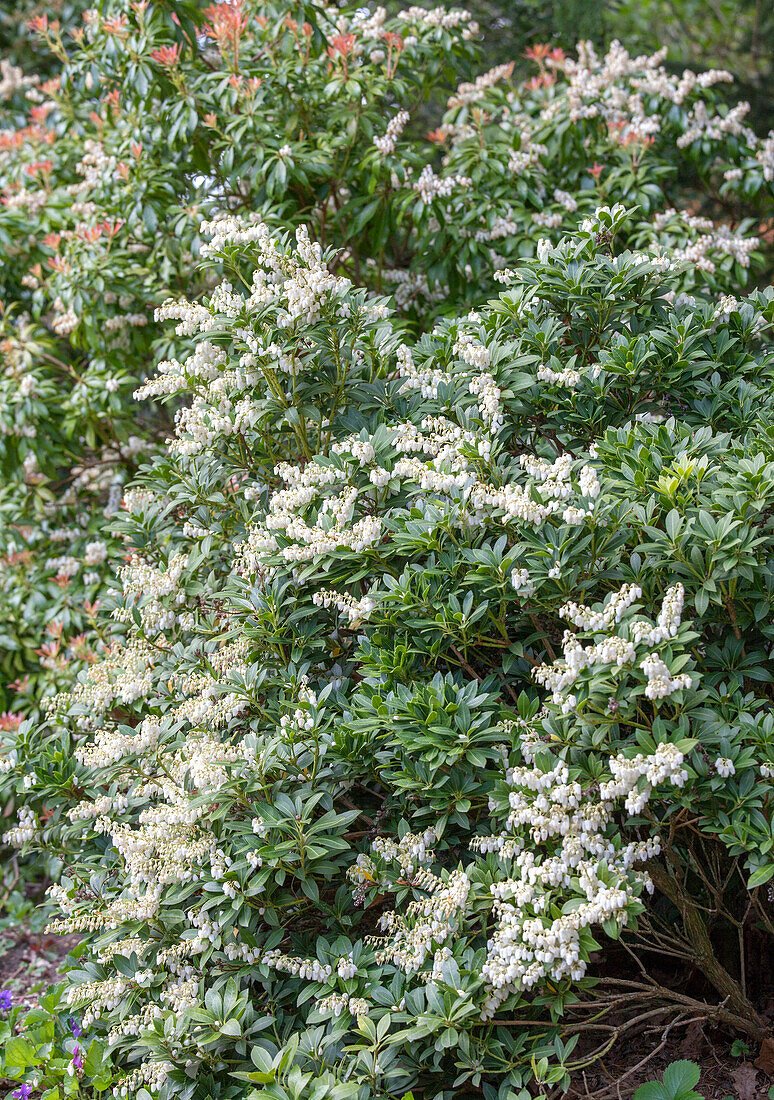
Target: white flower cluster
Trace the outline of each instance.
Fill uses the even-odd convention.
[[[489,940],[483,973],[489,984],[483,1015],[490,1018],[510,994],[542,984],[547,978],[580,980],[585,973],[588,960],[582,945],[583,929],[614,919],[620,926],[627,922],[634,898],[650,883],[647,875],[631,868],[659,853],[657,837],[620,846],[613,839],[615,803],[624,798],[627,814],[640,813],[657,785],[668,781],[680,787],[687,779],[682,753],[672,744],[660,745],[652,756],[614,757],[608,763],[613,779],[600,785],[598,801],[591,799],[578,780],[571,781],[568,766],[560,761],[551,766],[514,767],[508,770],[509,794],[505,830],[496,836],[476,838],[473,846],[484,852],[496,852],[512,874],[491,886],[497,925]],[[562,908],[563,916],[549,915]],[[562,904],[572,897],[573,905]]]
[[[722,114],[718,113],[710,115],[705,102],[700,100],[690,108],[685,131],[678,137],[676,143],[679,148],[684,148],[699,140],[720,141],[726,136],[742,137],[749,146],[755,147],[758,141],[757,136],[743,121],[750,111],[750,104],[742,101]]]
[[[561,205],[570,213],[574,213],[578,207],[578,203],[574,196],[567,192],[556,187],[553,192],[554,200]]]
[[[187,554],[176,554],[171,557],[163,569],[150,565],[135,555],[127,564],[119,569],[124,595],[131,604],[137,606],[143,629],[152,637],[161,632],[171,630],[180,619],[179,607],[187,600],[185,590],[180,583],[188,561]],[[117,617],[128,618],[128,611],[124,610]]]
[[[546,979],[582,979],[589,961],[583,945],[584,929],[612,920],[626,925],[642,888],[650,888],[649,876],[633,867],[659,854],[658,838],[622,844],[616,839],[615,805],[623,799],[627,815],[640,815],[656,787],[668,782],[680,788],[687,780],[683,754],[672,744],[660,744],[652,755],[617,756],[609,760],[611,779],[600,784],[597,798],[576,779],[571,781],[569,766],[561,761],[508,768],[507,781],[510,792],[503,808],[507,818],[501,833],[474,838],[472,848],[497,855],[508,872],[489,887],[496,923],[488,938],[486,959],[482,972],[488,984],[481,1014],[488,1019],[511,994],[542,984]],[[472,882],[470,869],[454,871],[444,879],[421,867],[411,876],[411,886],[427,895],[410,903],[405,912],[386,912],[380,921],[387,938],[376,940],[378,962],[390,961],[409,975],[420,973],[422,981],[443,982],[445,962],[452,956],[450,937],[463,934]],[[354,883],[374,882],[374,862],[362,857],[348,875]],[[387,861],[401,858],[398,845],[381,840],[373,852]],[[526,741],[539,746],[539,738],[529,729]],[[489,807],[498,814],[502,805],[494,798]],[[431,957],[431,969],[422,971]]]
[[[463,870],[453,871],[446,880],[441,878],[422,868],[413,876],[412,885],[427,892],[425,898],[410,903],[404,915],[394,911],[384,913],[380,922],[381,929],[388,934],[385,941],[378,941],[377,962],[383,964],[388,961],[409,975],[418,972],[431,952],[443,944],[452,933],[457,921],[465,911],[470,890],[470,880]]]
[[[354,627],[358,625],[372,613],[376,606],[376,601],[366,595],[358,600],[346,593],[340,593],[333,590],[321,590],[313,595],[313,602],[317,607],[334,608],[346,618],[350,627]]]
[[[418,391],[424,398],[435,399],[438,395],[438,387],[448,380],[448,373],[444,370],[429,364],[423,368],[417,367],[411,349],[402,344],[397,350],[398,374],[404,380],[400,389]]]
[[[527,569],[522,567],[518,567],[513,569],[510,575],[511,584],[516,591],[526,598],[533,594],[535,590],[535,586]]]
[[[572,121],[600,117],[610,126],[628,128],[628,132],[637,136],[647,137],[661,129],[660,113],[645,98],[663,100],[665,105],[680,105],[694,92],[719,83],[733,81],[732,75],[724,71],[712,70],[699,75],[685,70],[680,77],[667,72],[663,65],[667,51],[663,49],[652,55],[632,57],[619,42],[614,40],[605,56],[600,59],[589,42],[578,43],[577,59],[568,58],[551,63],[562,70],[568,81],[567,93],[569,116]],[[564,109],[558,97],[543,110],[543,119],[549,119]],[[666,107],[658,106],[666,114]]]
[[[478,227],[462,232],[484,242],[520,235],[527,217],[536,226],[558,231],[583,200],[583,190],[573,193],[557,185],[555,166],[547,162],[548,147],[537,139],[546,128],[598,119],[606,125],[609,140],[628,149],[636,159],[655,141],[675,141],[672,132],[677,118],[684,130],[676,136],[679,149],[693,144],[698,138],[717,144],[721,159],[729,137],[746,145],[748,167],[756,157],[767,180],[774,178],[774,133],[761,142],[743,121],[749,107],[744,103],[717,114],[702,97],[704,90],[733,79],[728,72],[714,70],[698,74],[686,70],[679,76],[666,72],[663,50],[651,56],[632,56],[616,41],[600,59],[589,42],[578,44],[577,59],[564,57],[559,50],[548,56],[545,69],[561,72],[561,82],[551,96],[532,98],[533,83],[525,94],[513,91],[502,97],[489,94],[492,87],[510,74],[507,66],[499,67],[472,84],[463,85],[449,103],[450,114],[445,119],[438,135],[451,144],[451,152],[444,160],[445,175],[435,178],[427,169],[413,186],[428,202],[437,194],[450,195],[455,189],[455,168],[468,161],[476,146],[486,150],[480,124],[472,125],[468,107],[486,96],[487,119],[512,138],[509,169],[520,176],[526,174],[541,199],[538,210],[496,210],[485,204]],[[756,243],[709,221],[700,240],[682,244],[680,256],[661,255],[664,263],[690,263],[711,274],[719,261],[729,254],[746,267]],[[746,170],[731,166],[726,181],[744,180]],[[537,80],[537,87],[555,82],[554,73],[546,70]],[[506,262],[492,249],[491,258],[495,271]],[[453,155],[468,141],[464,162]],[[691,106],[683,113],[674,109],[690,100]],[[559,210],[547,207],[550,194]],[[737,161],[740,153],[732,149],[728,155]]]
[[[373,138],[373,143],[382,157],[387,156],[395,152],[396,143],[409,119],[409,112],[402,110],[388,123],[384,136]]]
[[[263,954],[260,960],[262,964],[311,982],[324,984],[332,976],[334,969],[331,964],[324,964],[315,959],[306,959],[284,955],[277,949]]]
[[[242,838],[238,845],[222,842],[213,830],[209,810],[218,803],[224,785],[237,777],[249,780],[266,762],[259,760],[255,738],[220,738],[216,731],[242,710],[245,699],[229,689],[248,672],[244,659],[250,643],[243,637],[206,655],[206,672],[163,673],[166,691],[178,702],[161,717],[149,712],[134,731],[124,725],[98,730],[94,738],[78,746],[78,757],[90,767],[111,770],[111,793],[73,807],[69,818],[109,837],[121,863],[126,887],[122,896],[105,904],[85,904],[58,887],[52,894],[65,915],[50,926],[53,932],[109,933],[130,923],[158,920],[168,885],[208,883],[209,894],[199,896],[185,916],[191,932],[182,940],[154,948],[154,941],[129,937],[98,940],[101,962],[109,967],[115,955],[137,953],[146,969],[127,981],[121,974],[79,987],[71,996],[86,1007],[89,1021],[113,1012],[121,1001],[142,1002],[155,978],[162,977],[162,986],[154,985],[156,999],[146,1002],[110,1031],[113,1043],[141,1034],[165,1008],[179,1013],[199,1002],[202,977],[192,958],[216,946],[231,963],[253,966],[262,961],[261,951],[239,940],[228,919],[231,901],[240,895],[246,878],[263,865],[252,839]],[[280,720],[280,731],[285,737],[292,726],[296,747],[315,721],[316,695],[304,677],[298,685],[296,711]],[[105,685],[103,705],[113,693],[121,660],[136,661],[140,650],[116,650],[88,672],[79,701],[98,685]],[[337,961],[336,974],[345,981],[358,973],[351,955]],[[267,834],[267,825],[256,817],[252,831],[262,838]],[[210,908],[217,887],[227,908]],[[298,973],[321,976],[303,965]],[[180,724],[191,727],[179,738]]]
[[[718,263],[728,256],[745,269],[750,266],[750,255],[761,243],[757,237],[746,237],[724,225],[716,225],[709,219],[695,216],[685,211],[669,208],[655,215],[652,223],[655,230],[668,236],[676,230],[681,232],[686,231],[699,234],[691,242],[681,247],[676,244],[656,245],[656,258],[663,260],[665,268],[676,268],[683,264],[689,264],[700,270],[711,274],[716,271]]]
[[[426,27],[448,31],[462,27],[462,38],[466,40],[476,37],[479,33],[479,26],[472,18],[470,13],[463,9],[449,9],[442,7],[430,9],[417,6],[413,6],[408,9],[400,11],[397,16],[398,20],[420,27]]]
[[[113,1088],[112,1093],[115,1100],[126,1100],[126,1098],[134,1096],[144,1088],[151,1093],[157,1093],[165,1083],[173,1067],[172,1063],[165,1061],[152,1061],[146,1060],[119,1081]]]
[[[469,177],[460,175],[438,176],[430,165],[426,165],[413,185],[413,189],[417,192],[424,203],[429,204],[439,198],[449,198],[458,189],[463,189],[471,187],[472,181]]]
[[[128,980],[116,977],[108,979],[71,987],[68,991],[66,999],[69,1006],[88,1006],[84,1012],[83,1021],[84,1027],[89,1027],[101,1014],[117,1007],[120,1003],[129,985]]]
[[[715,761],[715,769],[722,778],[729,778],[737,772],[732,761],[728,758],[718,757]]]
[[[354,1017],[368,1015],[369,1003],[364,998],[356,997],[345,994],[334,993],[322,999],[317,1002],[317,1011],[323,1014],[331,1014],[335,1017],[340,1017],[345,1011]]]
[[[263,394],[267,390],[286,407],[292,405],[295,379],[299,372],[314,370],[317,361],[297,342],[294,333],[318,322],[326,311],[338,321],[350,317],[355,328],[364,322],[375,325],[386,315],[383,301],[370,299],[352,306],[352,282],[330,272],[319,244],[311,241],[306,227],[296,229],[294,248],[282,245],[265,224],[228,214],[201,226],[212,237],[202,253],[216,258],[239,247],[255,267],[247,295],[236,293],[229,281],[219,283],[206,306],[182,301],[169,301],[156,311],[157,320],[176,319],[178,335],[203,337],[185,360],[169,359],[159,364],[158,372],[136,392],[137,399],[174,394],[192,394],[194,399],[175,414],[175,439],[168,444],[171,452],[192,456],[214,446],[218,441],[249,430],[261,416]],[[231,355],[207,337],[226,323],[234,333]]]
[[[755,155],[762,169],[765,181],[770,183],[774,181],[774,131],[770,131],[769,135],[761,143]]]
[[[656,653],[652,653],[640,662],[640,667],[647,677],[645,692],[646,697],[652,700],[659,700],[665,698],[679,690],[689,688],[692,683],[692,677],[686,673],[673,676],[664,661]]]
[[[549,149],[545,144],[533,140],[530,126],[520,118],[520,124],[518,138],[519,147],[510,153],[508,164],[508,170],[518,176],[529,170],[540,166],[541,159],[548,156]]]
[[[583,630],[603,636],[589,646],[583,646],[576,635],[566,630],[563,641],[563,659],[534,669],[533,674],[537,682],[552,691],[553,702],[561,706],[564,713],[572,711],[577,705],[576,694],[568,692],[585,670],[595,668],[609,673],[624,669],[632,670],[637,662],[637,648],[642,646],[653,647],[676,637],[681,620],[684,597],[683,585],[677,583],[667,591],[655,624],[642,620],[622,622],[625,614],[643,594],[637,585],[625,585],[610,597],[602,610],[598,611],[571,601],[561,608],[560,615]],[[688,672],[673,676],[658,653],[652,651],[638,662],[647,679],[645,694],[649,698],[657,701],[691,685],[692,679]]]
[[[509,79],[513,73],[514,63],[508,62],[495,67],[477,77],[475,81],[462,83],[458,86],[454,95],[449,98],[447,105],[448,110],[467,106],[481,99],[489,89],[502,81]]]
[[[598,485],[593,469],[584,467],[578,484],[573,475],[573,460],[564,454],[551,463],[526,454],[520,457],[518,466],[538,485],[539,500],[528,482],[493,485],[476,478],[466,453],[476,451],[485,460],[492,444],[488,436],[465,429],[442,417],[427,417],[419,428],[410,422],[388,431],[392,452],[392,464],[365,466],[360,459],[371,454],[361,437],[353,437],[337,446],[341,466],[311,461],[300,467],[282,463],[274,471],[287,485],[272,495],[262,524],[253,528],[244,543],[237,547],[240,571],[246,575],[272,568],[270,557],[277,552],[288,562],[312,561],[346,550],[360,553],[379,542],[383,536],[381,519],[369,508],[361,518],[356,518],[356,507],[373,504],[375,488],[394,493],[415,487],[423,494],[434,494],[454,505],[455,522],[464,527],[480,527],[488,524],[517,521],[538,527],[555,514],[566,524],[577,527],[593,514]]]
[[[625,797],[625,810],[631,816],[639,815],[647,803],[654,788],[668,781],[674,786],[683,787],[688,778],[688,773],[683,766],[684,757],[674,744],[660,744],[652,755],[638,754],[631,759],[621,754],[609,760],[609,766],[613,779],[600,785],[600,798],[607,802]]]
[[[17,824],[4,833],[4,841],[12,848],[22,848],[38,835],[39,828],[36,814],[32,808],[27,806],[21,806],[18,811]]]
[[[91,566],[99,564],[105,561],[108,555],[108,549],[106,543],[102,540],[90,542],[86,545],[84,557],[84,564]]]
[[[623,585],[621,589],[609,596],[602,611],[595,611],[585,605],[579,605],[569,600],[560,610],[561,617],[584,631],[603,631],[621,622],[626,611],[642,597],[642,590],[636,585]]]
[[[401,876],[412,875],[418,867],[432,860],[434,855],[432,847],[436,840],[436,834],[431,828],[420,834],[407,833],[397,842],[390,838],[378,837],[374,840],[371,847],[373,852],[387,862],[396,862],[399,867]]]
[[[0,61],[0,100],[7,100],[21,89],[33,87],[39,79],[38,77],[25,77],[22,69],[12,64],[9,58],[3,57]]]
[[[257,961],[263,964],[311,983],[326,986],[334,975],[345,981],[355,978],[358,974],[358,968],[351,955],[343,956],[335,963],[322,963],[315,959],[306,959],[285,955],[277,950],[264,953]],[[369,1004],[365,999],[349,994],[334,992],[318,998],[316,1006],[318,1012],[338,1017],[346,1012],[355,1017],[369,1014]]]
[[[158,651],[146,643],[134,640],[125,646],[114,644],[100,661],[90,666],[84,678],[77,683],[71,693],[57,696],[47,702],[47,706],[51,711],[73,704],[77,717],[79,729],[93,730],[98,728],[106,711],[118,702],[128,704],[149,695],[153,688],[152,670],[159,657]]]

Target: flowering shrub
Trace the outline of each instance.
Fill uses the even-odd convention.
[[[571,1073],[611,1046],[607,1014],[658,1005],[692,1016],[699,1012],[756,1039],[765,1035],[743,953],[748,922],[768,929],[774,728],[768,708],[774,496],[772,293],[691,297],[684,289],[689,257],[617,248],[631,232],[623,208],[595,212],[570,237],[499,273],[499,296],[410,340],[388,300],[352,283],[304,229],[282,236],[255,218],[219,217],[206,226],[202,258],[218,282],[203,300],[167,301],[157,314],[188,350],[161,361],[137,397],[173,402],[175,434],[125,493],[116,533],[124,548],[109,646],[50,707],[48,727],[22,722],[6,781],[25,800],[8,840],[61,858],[54,931],[85,933],[89,946],[69,976],[68,1005],[107,1039],[118,1076],[114,1096],[305,1096],[382,1096],[484,1089],[488,1096],[567,1085]],[[647,967],[665,949],[704,975],[706,999],[659,985]],[[639,979],[624,982],[599,959],[602,942],[637,954]],[[575,1048],[597,1028],[598,1047]]]
[[[311,239],[336,250],[333,269],[380,294],[389,294],[413,324],[485,302],[495,289],[494,273],[534,252],[541,240],[556,241],[603,202],[637,204],[640,212],[621,228],[627,243],[686,258],[679,285],[728,292],[741,284],[758,252],[750,218],[765,209],[772,190],[772,138],[759,139],[745,123],[745,104],[729,109],[719,95],[729,82],[727,73],[668,75],[659,58],[632,58],[616,43],[602,59],[582,45],[575,60],[547,47],[531,47],[538,75],[517,86],[507,64],[474,79],[477,27],[465,11],[411,7],[388,18],[382,7],[305,5],[302,12],[263,2],[201,4],[176,0],[168,4],[113,2],[80,17],[65,4],[61,22],[39,15],[32,23],[57,72],[43,81],[6,62],[0,77],[0,240],[4,246],[0,403],[0,465],[3,471],[0,536],[2,691],[11,683],[12,726],[102,648],[90,611],[103,597],[106,572],[92,561],[94,543],[116,552],[107,525],[123,486],[168,430],[156,402],[139,409],[130,398],[154,360],[178,357],[181,343],[152,321],[152,311],[171,293],[196,297],[213,284],[211,274],[192,284],[203,215],[251,212],[273,227],[307,225]],[[416,106],[446,84],[450,94],[447,113],[428,137],[420,133]],[[717,198],[733,213],[733,224],[712,224]]]
[[[50,1065],[72,1092],[112,1087],[117,1097],[397,1096],[482,1089],[488,1097],[557,1087],[611,1044],[608,1019],[656,1005],[711,1018],[757,1039],[766,1033],[745,956],[748,925],[771,932],[771,683],[772,297],[741,292],[752,264],[765,262],[753,230],[774,186],[772,149],[725,100],[727,73],[669,75],[660,58],[531,48],[537,76],[518,85],[508,64],[475,78],[476,25],[465,11],[413,7],[388,18],[382,8],[137,2],[104,4],[76,26],[34,20],[59,74],[43,81],[6,64],[0,71],[0,239],[3,243],[0,399],[0,678],[13,687],[13,713],[3,714],[3,796],[16,810],[5,839],[57,869],[54,929],[88,937],[65,994],[68,1011],[99,1036],[88,1072],[69,1055]],[[704,976],[698,994],[658,986],[648,963],[665,951]],[[445,83],[451,96],[438,129],[423,137],[416,108]],[[639,979],[625,985],[597,949],[637,953]],[[11,1065],[22,1096],[40,1071],[34,1061]]]
[[[376,156],[372,140],[386,98],[421,99],[445,68],[466,72],[471,18],[462,12],[425,19],[419,11],[363,34],[386,47],[381,62],[375,56],[357,80],[347,72],[362,52],[348,26],[356,15],[313,9],[303,27],[267,4],[252,10],[179,3],[171,6],[117,5],[108,13],[89,12],[70,40],[62,26],[41,16],[34,25],[61,64],[61,75],[41,83],[8,66],[0,92],[6,103],[7,127],[0,136],[0,238],[9,250],[0,291],[6,309],[0,456],[8,482],[3,562],[11,570],[24,560],[21,592],[2,608],[8,654],[4,683],[35,669],[46,626],[77,637],[89,623],[87,604],[96,602],[92,583],[83,580],[88,545],[96,536],[85,515],[95,507],[89,490],[98,486],[108,511],[138,456],[164,427],[143,415],[139,439],[131,394],[150,362],[172,350],[149,316],[170,291],[194,290],[190,282],[202,208],[253,206],[292,218],[319,205],[331,206],[329,239],[346,245],[351,229],[351,206],[339,221],[332,212],[340,199],[325,192],[361,184],[363,152]],[[53,680],[33,676],[17,712],[25,710]],[[68,515],[62,492],[71,494],[75,511]],[[237,117],[243,126],[221,133]],[[58,656],[71,660],[63,642]]]

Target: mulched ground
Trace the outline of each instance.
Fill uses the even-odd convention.
[[[695,1091],[709,1100],[767,1100],[774,1079],[753,1063],[760,1058],[756,1044],[749,1044],[749,1052],[735,1055],[732,1051],[732,1041],[725,1036],[705,1030],[700,1022],[682,1030],[682,1034],[668,1035],[666,1045],[639,1070],[630,1073],[632,1067],[649,1056],[661,1042],[662,1035],[642,1036],[622,1044],[605,1058],[578,1076],[567,1100],[599,1100],[607,1095],[612,1100],[628,1100],[640,1085],[661,1077],[669,1063],[682,1059],[689,1059],[700,1067],[700,1079]]]
[[[80,937],[76,935],[61,937],[45,933],[47,919],[39,905],[44,900],[45,883],[28,881],[13,860],[13,864],[4,866],[5,890],[0,893],[0,988],[12,994],[13,1004],[33,1007],[37,1005],[39,996],[51,985],[57,982],[66,957],[78,943]]]
[[[20,925],[17,929],[5,929],[0,940],[0,988],[11,991],[14,1005],[36,1006],[39,996],[46,988],[59,980],[61,967],[67,954],[76,946],[80,937],[76,935],[61,937],[33,931]]]
[[[612,1048],[607,1055],[576,1076],[566,1100],[629,1100],[640,1085],[662,1077],[664,1069],[672,1062],[687,1059],[700,1067],[700,1079],[695,1091],[708,1100],[774,1100],[774,955],[770,938],[761,936],[752,928],[746,938],[748,967],[747,992],[762,1018],[769,1023],[772,1037],[761,1044],[752,1039],[732,1035],[729,1031],[693,1014],[678,1017],[666,1015],[646,1022],[641,1031],[632,1030]],[[649,973],[659,984],[710,1005],[717,1004],[718,996],[698,971],[674,969],[668,960],[648,957]],[[617,943],[608,945],[601,962],[600,977],[628,980],[638,977],[631,970],[631,960]],[[595,1045],[591,1041],[586,1048],[584,1035],[572,1057],[578,1060]],[[612,1013],[606,1022],[617,1027],[625,1022],[626,1016]],[[601,1036],[597,1032],[593,1040],[598,1044]]]

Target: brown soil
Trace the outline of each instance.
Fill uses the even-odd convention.
[[[666,1067],[675,1060],[688,1059],[700,1067],[700,1078],[695,1090],[707,1100],[767,1100],[774,1078],[754,1064],[761,1060],[759,1048],[748,1043],[749,1052],[735,1055],[731,1052],[732,1040],[705,1029],[699,1021],[682,1029],[682,1033],[662,1027],[652,1036],[642,1035],[613,1049],[608,1056],[576,1076],[566,1100],[629,1100],[640,1085],[661,1078]],[[768,1061],[768,1068],[774,1072],[774,1064]]]
[[[5,949],[0,956],[0,988],[8,990],[12,993],[14,1005],[35,1006],[39,995],[49,986],[57,982],[64,959],[77,944],[81,937],[74,935],[61,937],[44,933],[35,933],[21,925],[17,930],[6,930],[3,935],[3,945]]]

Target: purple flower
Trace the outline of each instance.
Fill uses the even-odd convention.
[[[72,1035],[76,1038],[80,1038],[83,1034],[83,1030],[80,1026],[77,1020],[73,1016],[69,1020],[69,1025]]]
[[[11,1008],[13,1000],[11,992],[8,990],[2,990],[0,993],[0,1011],[7,1011]]]
[[[12,1093],[13,1100],[29,1100],[33,1090],[31,1085],[25,1083],[20,1086],[20,1088]]]
[[[73,1064],[76,1070],[82,1070],[84,1063],[83,1057],[79,1045],[74,1048],[72,1059]]]

